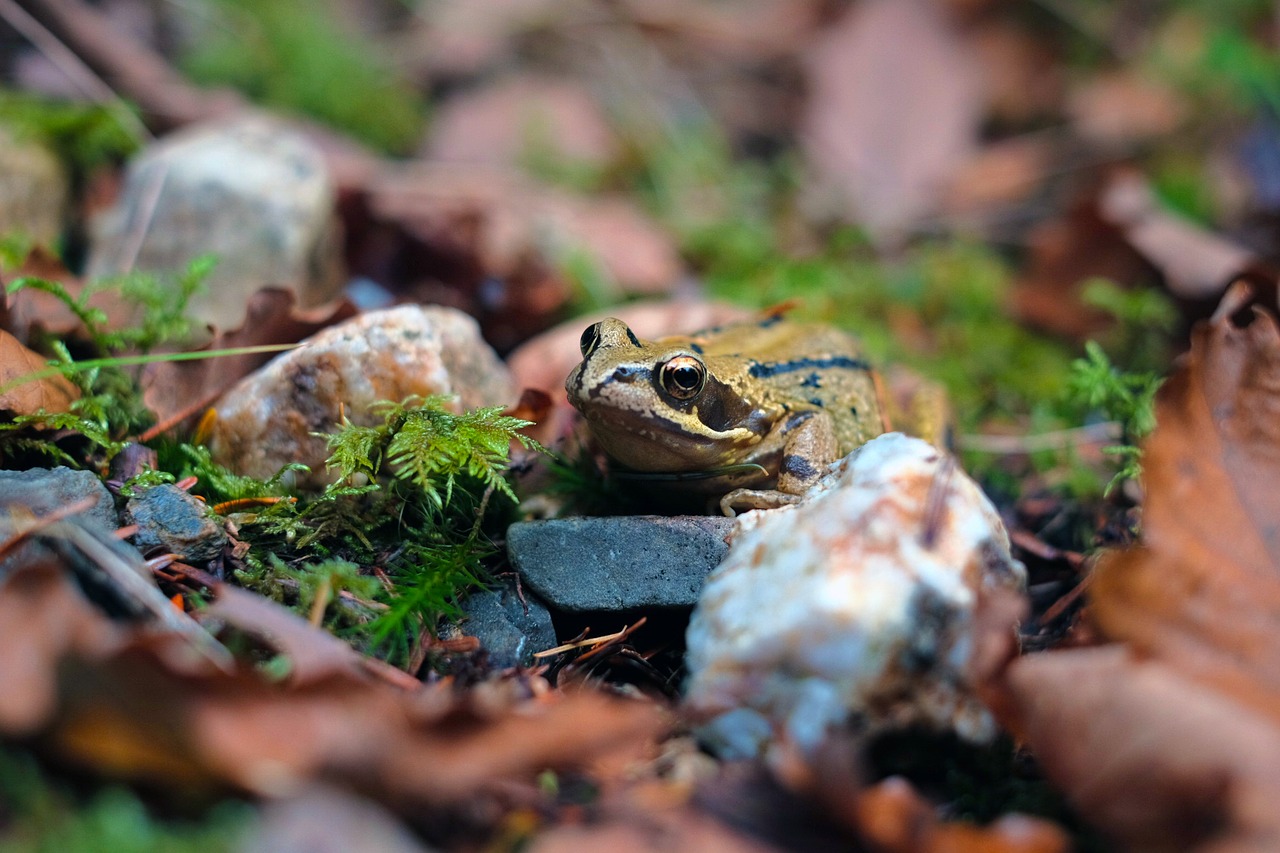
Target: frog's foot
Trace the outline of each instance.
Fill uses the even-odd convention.
[[[731,491],[720,500],[720,509],[725,516],[732,517],[736,516],[737,512],[755,509],[771,509],[796,503],[800,500],[800,495],[787,493],[775,490],[758,490],[741,488]]]

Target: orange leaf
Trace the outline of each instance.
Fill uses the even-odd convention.
[[[59,375],[17,384],[0,394],[0,410],[7,410],[17,415],[30,415],[42,409],[49,412],[65,412],[79,396],[79,391],[69,380]],[[0,388],[18,378],[46,368],[46,358],[22,345],[14,336],[0,329]]]

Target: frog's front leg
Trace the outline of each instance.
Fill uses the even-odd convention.
[[[794,503],[820,479],[837,457],[838,446],[832,418],[823,411],[807,411],[795,414],[783,427],[783,445],[776,488],[771,490],[737,489],[726,494],[720,501],[721,511],[728,516],[734,516],[738,510],[774,508]]]

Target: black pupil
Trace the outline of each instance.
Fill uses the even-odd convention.
[[[671,373],[672,383],[681,390],[685,391],[694,390],[697,386],[700,378],[698,370],[690,366],[682,366],[674,369]]]
[[[593,325],[584,330],[580,338],[580,351],[585,358],[598,342],[599,335],[597,325]]]

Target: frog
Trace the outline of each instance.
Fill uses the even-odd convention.
[[[718,498],[720,511],[729,516],[746,509],[769,509],[794,503],[826,473],[830,464],[888,429],[877,375],[854,337],[830,325],[794,322],[778,313],[760,318],[654,340],[641,340],[623,321],[610,317],[587,327],[580,337],[581,360],[564,383],[569,402],[582,414],[595,441],[612,462],[631,472],[656,478],[674,488]]]

